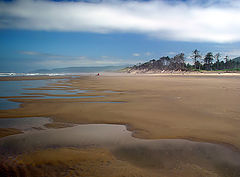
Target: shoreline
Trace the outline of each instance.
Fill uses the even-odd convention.
[[[72,77],[73,76],[69,76],[65,75],[67,76],[1,76],[0,78],[0,82],[3,81],[14,81],[29,80],[43,80],[58,79],[71,79]]]
[[[84,76],[72,78],[62,81],[60,80],[55,83],[42,87],[33,89],[36,93],[40,90],[49,90],[59,89],[58,86],[63,90],[77,89],[90,91],[71,95],[57,94],[57,96],[66,98],[37,99],[37,97],[32,99],[21,99],[21,96],[16,97],[12,96],[9,99],[16,102],[20,102],[20,108],[9,110],[0,110],[0,118],[41,117],[48,117],[54,121],[50,124],[46,125],[47,131],[51,129],[64,128],[68,125],[72,124],[85,125],[97,124],[118,125],[124,126],[127,131],[131,132],[131,136],[141,141],[176,140],[197,143],[225,148],[234,153],[239,154],[240,150],[240,140],[239,133],[240,120],[239,99],[240,79],[239,75],[223,75],[219,76],[207,75],[165,75],[167,74],[156,75],[152,74],[136,75],[129,74],[125,75],[110,75],[92,76]],[[232,169],[224,171],[226,166],[222,165],[216,170],[212,167],[210,162],[203,163],[199,165],[194,163],[190,166],[185,163],[184,158],[180,158],[181,164],[179,169],[168,169],[171,165],[162,169],[155,166],[160,161],[155,161],[155,157],[162,153],[148,149],[139,148],[120,149],[115,151],[110,151],[106,148],[98,149],[92,151],[89,147],[73,149],[68,147],[40,149],[29,153],[21,154],[16,157],[20,161],[14,166],[22,170],[37,170],[28,165],[32,163],[43,165],[38,169],[40,173],[46,170],[56,176],[61,176],[54,170],[63,168],[58,162],[64,163],[66,168],[70,168],[80,176],[83,174],[82,168],[87,169],[91,168],[98,169],[100,163],[103,159],[108,158],[108,162],[107,169],[112,169],[124,167],[134,171],[137,169],[145,172],[146,176],[155,176],[161,174],[172,177],[181,176],[193,176],[197,173],[208,177],[231,174],[232,170],[239,172],[239,168],[232,166]],[[105,97],[87,98],[73,98],[74,95],[83,96],[95,95]],[[7,165],[10,170],[12,167],[11,160],[5,161],[3,159],[2,163]],[[179,160],[170,157],[168,161],[174,164]],[[144,160],[147,153],[150,153],[150,159]],[[99,170],[98,175],[105,174],[104,170]],[[124,176],[133,176],[128,170]],[[70,158],[60,158],[63,153]],[[40,95],[47,96],[52,94],[40,93]],[[101,156],[102,152],[109,153],[105,156]],[[112,104],[115,100],[122,103]],[[14,168],[12,173],[19,173]],[[135,173],[137,177],[144,172],[139,173]],[[93,156],[97,156],[98,158],[88,159]],[[180,153],[176,153],[177,156],[182,157]],[[138,164],[139,158],[143,160]],[[164,161],[165,157],[159,156]],[[31,93],[23,96],[31,96]],[[197,158],[202,159],[200,154]],[[46,156],[44,160],[40,157]],[[76,168],[80,164],[80,169]],[[51,166],[47,165],[50,161]],[[84,154],[88,156],[85,158]],[[2,169],[5,170],[6,166]]]
[[[97,77],[112,77],[117,76],[115,77],[126,76],[133,76],[131,77],[138,76],[240,76],[240,72],[225,72],[209,71],[201,72],[183,71],[169,72],[171,71],[159,72],[151,72],[153,71],[147,72],[138,71],[134,72],[129,72],[131,73],[125,72],[100,72],[100,76]],[[12,81],[31,80],[40,80],[59,79],[74,79],[74,77],[78,77],[76,78],[83,77],[96,77],[95,73],[87,73],[89,74],[84,73],[83,75],[63,75],[57,76],[59,75],[53,76],[44,75],[26,76],[1,76],[0,78],[0,82],[3,81]]]
[[[37,116],[52,117],[59,122],[74,123],[86,124],[84,123],[100,123],[115,124],[119,124],[126,125],[132,127],[128,130],[134,130],[133,136],[139,138],[145,138],[156,139],[160,138],[171,139],[177,138],[190,139],[198,139],[209,142],[220,142],[230,144],[239,148],[240,146],[233,143],[226,142],[225,140],[222,140],[211,138],[191,136],[188,132],[186,136],[180,135],[175,135],[167,134],[159,136],[149,134],[149,130],[136,126],[134,122],[129,121],[125,120],[111,121],[105,118],[105,119],[82,119],[81,116],[77,119],[70,119],[63,118],[64,116],[53,114],[50,111],[34,113],[36,111],[30,111],[30,113],[27,105],[32,105],[36,104],[37,105],[39,104],[45,107],[44,104],[51,105],[56,104],[56,100],[62,102],[57,105],[64,105],[64,104],[68,105],[75,104],[81,105],[90,106],[94,105],[94,107],[103,106],[98,103],[83,103],[89,101],[89,98],[79,99],[74,99],[69,96],[69,99],[46,99],[42,100],[32,99],[27,99],[25,100],[10,98],[15,101],[21,102],[20,108],[12,110],[6,110],[0,111],[0,117],[10,118],[17,117],[33,117]],[[94,98],[90,101],[126,101],[121,104],[128,104],[128,97],[121,98],[121,94],[112,94],[108,93],[108,98]],[[77,80],[79,81],[94,80],[98,79],[98,81],[104,79],[111,79],[111,77],[105,76],[97,78],[85,76],[80,78],[68,80],[66,83],[72,83]],[[100,90],[104,90],[104,88],[97,88],[97,92]],[[81,95],[89,95],[89,93],[81,93]],[[102,95],[107,93],[99,93],[96,95]],[[121,78],[125,76],[115,76]],[[136,76],[136,79],[140,77],[142,76]],[[23,111],[27,108],[28,111]],[[127,90],[121,90],[124,92]],[[110,90],[114,90],[113,88]],[[33,108],[33,110],[37,108]],[[17,113],[13,113],[16,111]],[[132,78],[135,79],[135,77]],[[189,78],[184,78],[187,79]],[[117,89],[120,90],[122,89]]]

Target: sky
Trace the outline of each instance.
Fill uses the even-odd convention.
[[[158,59],[163,56],[168,56],[172,57],[181,52],[185,53],[186,61],[191,63],[191,54],[193,50],[198,49],[203,56],[208,52],[218,53],[219,51],[224,58],[227,54],[231,58],[240,56],[240,1],[234,0],[74,0],[70,1],[58,0],[0,0],[0,72],[26,72],[38,69],[46,69],[66,67],[87,66],[108,66],[131,65],[144,62],[153,59]]]

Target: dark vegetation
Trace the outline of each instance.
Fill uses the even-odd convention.
[[[184,53],[181,53],[171,58],[167,56],[165,57],[161,57],[161,58],[157,60],[153,59],[147,62],[142,64],[140,63],[131,67],[127,68],[128,72],[133,72],[131,71],[139,70],[144,72],[151,71],[204,71],[202,70],[209,71],[240,71],[240,58],[231,59],[227,56],[223,57],[221,57],[220,53],[215,54],[215,55],[211,52],[209,52],[204,56],[203,57],[197,49],[192,52],[191,60],[192,58],[193,64],[187,63],[185,62],[185,58]]]

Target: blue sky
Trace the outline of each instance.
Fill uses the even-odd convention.
[[[162,56],[173,56],[181,52],[185,53],[187,61],[191,61],[189,57],[192,51],[197,48],[204,54],[209,51],[215,52],[220,52],[223,56],[228,55],[233,58],[240,55],[240,25],[238,20],[240,17],[240,3],[235,1],[215,0],[210,0],[198,1],[194,0],[182,1],[122,1],[116,0],[92,1],[76,1],[72,2],[64,1],[19,0],[17,1],[0,1],[0,59],[1,63],[0,68],[0,72],[22,72],[45,68],[52,68],[78,66],[101,66],[133,64],[146,61],[153,58],[157,59]]]

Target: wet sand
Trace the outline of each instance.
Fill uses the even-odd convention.
[[[86,149],[66,148],[59,149],[49,149],[42,151],[37,151],[33,153],[25,154],[17,157],[17,159],[11,159],[0,165],[0,174],[8,176],[9,174],[21,176],[36,176],[40,177],[53,176],[59,177],[60,176],[70,176],[99,177],[124,177],[144,177],[157,176],[158,174],[154,171],[149,170],[140,168],[135,166],[128,162],[124,162],[119,160],[111,154],[112,153],[105,149],[95,148]]]
[[[99,76],[101,77],[86,76],[69,80],[65,83],[75,88],[93,91],[94,95],[105,96],[94,98],[79,98],[53,99],[28,99],[24,100],[14,99],[23,103],[19,109],[9,110],[0,110],[0,117],[4,118],[25,117],[50,117],[59,122],[76,123],[96,123],[119,124],[127,125],[128,129],[134,132],[133,136],[140,138],[153,139],[187,139],[224,144],[240,149],[240,111],[239,107],[240,93],[240,79],[239,75],[205,75],[151,75]],[[181,176],[195,176],[205,172],[197,167],[193,167],[189,168],[185,167]],[[121,157],[117,156],[122,161],[144,171],[148,169],[143,166],[138,167],[130,157],[125,157],[123,153]],[[178,172],[166,172],[165,176],[177,176]],[[101,103],[97,102],[124,102],[119,104]],[[84,96],[88,96],[91,93],[80,93]],[[204,174],[201,176],[215,176],[212,174],[208,175]],[[107,90],[115,91],[117,92],[103,92]],[[153,168],[151,172],[156,171]]]
[[[23,132],[17,129],[11,128],[0,128],[0,138],[7,136],[8,136],[12,135],[21,133]]]
[[[131,136],[131,132],[127,131],[125,126],[120,125],[98,124],[90,124],[86,125],[76,125],[73,127],[58,129],[47,129],[40,131],[28,132],[24,134],[8,137],[0,139],[0,156],[8,157],[8,160],[3,162],[4,166],[2,170],[6,173],[7,169],[12,169],[15,174],[19,169],[26,171],[33,168],[36,164],[40,164],[45,165],[38,170],[44,171],[47,168],[54,172],[56,170],[61,171],[58,161],[64,164],[72,161],[75,163],[70,163],[65,169],[71,169],[75,174],[79,173],[81,177],[85,173],[76,167],[80,164],[84,164],[86,168],[90,163],[76,161],[76,157],[82,159],[81,155],[75,157],[65,151],[66,157],[60,158],[64,154],[59,153],[60,157],[50,154],[46,157],[46,153],[49,150],[55,154],[63,149],[75,147],[81,152],[86,150],[97,149],[102,149],[124,165],[132,164],[131,168],[140,169],[147,171],[149,176],[157,176],[161,174],[169,174],[166,176],[172,176],[174,173],[180,176],[188,176],[190,172],[205,174],[201,176],[217,176],[236,177],[240,175],[240,152],[226,146],[209,143],[195,142],[187,140],[173,139],[148,140],[135,138]],[[92,169],[90,172],[94,172],[100,166],[88,166]],[[117,168],[111,163],[109,163],[110,168]],[[98,175],[103,175],[103,172],[98,172]],[[126,173],[127,176],[131,176],[131,173]],[[26,156],[29,161],[26,161]],[[16,164],[11,164],[16,161]],[[105,159],[98,159],[102,161]]]
[[[128,125],[129,129],[134,131],[134,136],[142,138],[151,138],[155,139],[162,138],[180,138],[193,139],[223,143],[228,143],[240,148],[240,136],[236,136],[240,133],[239,124],[240,126],[240,111],[239,107],[240,93],[240,76],[231,77],[185,76],[128,76],[120,77],[122,76],[104,77],[84,77],[72,79],[67,83],[75,87],[94,91],[94,96],[103,96],[105,97],[81,98],[75,98],[55,99],[12,99],[23,103],[19,109],[9,110],[0,110],[0,117],[4,118],[13,117],[50,117],[60,122],[79,123],[102,123],[121,124]],[[120,104],[98,103],[96,102],[125,102]],[[114,93],[109,93],[103,92],[104,90],[121,91]],[[89,93],[81,93],[82,96],[89,96]]]

